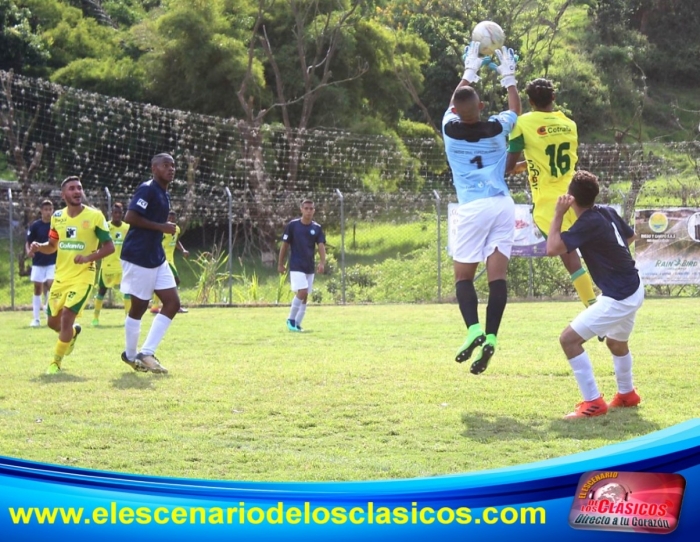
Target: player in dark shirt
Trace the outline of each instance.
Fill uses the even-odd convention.
[[[32,258],[32,263],[30,280],[33,282],[34,292],[32,303],[33,317],[29,327],[39,327],[43,292],[43,304],[47,306],[48,296],[55,275],[56,253],[46,254],[37,251]],[[41,204],[41,218],[33,222],[28,229],[25,248],[28,255],[30,251],[30,247],[33,242],[43,243],[48,242],[51,217],[54,210],[53,203],[49,200],[44,200]]]
[[[152,158],[151,165],[153,178],[138,187],[129,204],[124,220],[130,227],[123,244],[121,258],[123,274],[121,284],[122,293],[130,295],[132,302],[131,308],[125,322],[126,347],[120,358],[135,370],[162,373],[168,373],[155,356],[156,349],[180,308],[180,301],[173,274],[167,262],[162,243],[163,235],[176,233],[176,224],[168,222],[170,201],[167,189],[175,176],[175,164],[171,155],[163,153]],[[160,298],[162,305],[160,312],[154,319],[148,335],[139,352],[138,345],[142,318],[154,293]]]
[[[641,400],[632,383],[632,357],[627,344],[634,326],[636,313],[644,301],[644,288],[628,247],[634,239],[634,232],[612,208],[595,205],[595,200],[599,192],[598,178],[588,171],[578,170],[574,176],[565,195],[558,198],[547,241],[547,256],[554,256],[579,250],[593,280],[602,293],[597,302],[580,313],[561,334],[560,343],[574,372],[583,400],[567,418],[593,417],[605,414],[609,408],[637,406]],[[606,403],[598,389],[589,357],[582,345],[596,335],[604,338],[612,355],[618,390],[611,403]],[[563,217],[570,207],[578,218],[568,231],[561,232]]]
[[[315,209],[313,201],[307,199],[302,202],[301,209],[302,216],[288,223],[283,233],[278,262],[278,271],[283,275],[286,271],[287,252],[290,251],[289,266],[289,272],[292,291],[296,294],[292,302],[289,316],[287,320],[287,326],[290,331],[302,332],[301,323],[304,318],[309,294],[312,290],[314,278],[315,250],[317,245],[320,259],[317,269],[319,274],[324,272],[326,256],[325,245],[325,235],[320,224],[313,220]]]

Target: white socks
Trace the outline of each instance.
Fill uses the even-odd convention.
[[[154,355],[158,346],[172,322],[171,319],[161,313],[159,313],[154,319],[147,337],[141,349],[141,352],[146,355]]]
[[[295,322],[297,326],[298,327],[299,327],[305,315],[305,313],[307,305],[300,302],[301,306],[300,306],[296,315]]]
[[[32,300],[33,316],[34,320],[39,320],[40,318],[41,306],[41,302],[42,298],[41,295],[34,295]]]
[[[126,356],[128,359],[133,361],[136,357],[141,327],[141,320],[136,320],[127,315],[125,322],[126,351]]]
[[[628,393],[634,390],[632,376],[632,357],[630,351],[624,356],[619,357],[614,355],[612,356],[617,384],[618,392],[623,394]]]
[[[290,311],[288,319],[293,320],[296,322],[297,313],[302,305],[302,301],[295,295],[291,304],[291,305]]]
[[[595,379],[591,362],[587,353],[585,352],[568,360],[572,368],[578,385],[584,400],[585,401],[592,401],[600,397],[600,393],[597,386]]]

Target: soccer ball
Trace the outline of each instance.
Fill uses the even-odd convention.
[[[477,41],[480,43],[479,54],[483,56],[493,55],[496,50],[501,48],[504,44],[505,36],[503,29],[497,23],[490,21],[482,21],[475,26],[472,33],[472,41]]]

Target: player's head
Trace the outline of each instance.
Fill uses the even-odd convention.
[[[112,222],[118,223],[122,221],[124,212],[123,211],[123,206],[120,202],[115,202],[112,207],[112,211],[111,214],[112,218]]]
[[[537,109],[542,109],[551,106],[555,98],[555,90],[551,81],[543,78],[538,78],[526,84],[526,91],[531,105]]]
[[[309,199],[304,199],[300,205],[301,212],[303,217],[307,219],[312,218],[315,212],[315,206],[313,200]]]
[[[168,214],[168,222],[175,223],[177,219],[177,216],[174,210],[170,210]]]
[[[474,122],[479,121],[480,113],[484,106],[480,99],[478,94],[474,88],[470,86],[463,86],[456,89],[452,100],[453,110],[464,122]]]
[[[43,200],[40,206],[42,220],[45,222],[49,222],[54,210],[53,204],[51,200],[45,199],[47,200]]]
[[[175,171],[175,163],[173,157],[169,154],[165,153],[161,153],[154,156],[151,161],[151,166],[154,179],[161,183],[169,184],[174,179]]]
[[[69,176],[64,179],[61,184],[61,196],[69,207],[79,206],[82,205],[83,195],[82,185],[79,177],[75,176]]]
[[[574,199],[578,206],[584,208],[589,208],[593,206],[600,190],[598,177],[586,170],[578,170],[574,175],[569,185],[568,192]]]

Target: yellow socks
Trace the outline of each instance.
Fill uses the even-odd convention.
[[[594,292],[592,279],[587,271],[583,267],[571,275],[571,281],[579,297],[585,306],[587,307],[596,302],[596,297]]]

